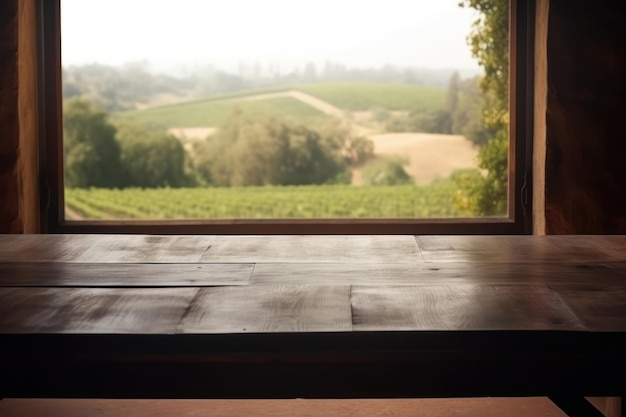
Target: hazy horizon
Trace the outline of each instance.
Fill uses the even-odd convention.
[[[313,5],[292,0],[232,0],[218,4],[205,0],[178,0],[173,9],[171,0],[62,0],[62,61],[64,66],[99,64],[116,66],[140,62],[149,63],[150,70],[180,73],[197,71],[212,65],[214,69],[236,72],[241,70],[240,66],[258,63],[264,68],[284,73],[312,62],[321,71],[327,61],[338,63],[354,68],[379,68],[385,65],[430,69],[481,70],[472,56],[466,38],[477,15],[475,11],[459,7],[458,0],[387,0],[383,2],[347,0],[319,0]]]

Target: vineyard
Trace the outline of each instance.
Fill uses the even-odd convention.
[[[466,216],[455,208],[453,202],[457,186],[451,181],[441,181],[422,186],[408,185],[358,187],[346,185],[298,186],[276,186],[217,188],[98,189],[66,189],[65,197],[68,210],[68,219],[118,220],[125,219],[198,219],[259,218],[435,218]]]

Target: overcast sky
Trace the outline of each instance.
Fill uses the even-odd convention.
[[[156,66],[199,65],[211,63],[222,69],[233,69],[240,63],[280,64],[282,68],[313,62],[319,64],[329,60],[356,67],[378,67],[385,64],[435,68],[479,68],[471,56],[466,41],[472,23],[477,17],[475,10],[460,8],[457,0],[223,0],[62,0],[62,57],[64,66],[97,63],[115,65],[147,59]]]

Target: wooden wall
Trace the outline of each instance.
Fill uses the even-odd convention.
[[[0,5],[0,233],[37,233],[39,223],[38,174],[36,70],[36,36],[33,30],[36,22],[35,5],[34,0],[1,0]]]
[[[618,9],[619,2],[604,0],[550,0],[547,36],[547,81],[548,87],[545,132],[546,157],[545,161],[545,195],[542,191],[538,202],[545,197],[545,232],[551,234],[588,233],[599,234],[626,233],[626,160],[626,131],[622,125],[626,122],[626,37],[625,13]],[[34,0],[1,0],[0,5],[0,233],[32,233],[38,230],[36,118],[35,68]],[[537,179],[543,177],[543,165],[538,163]]]
[[[551,0],[550,5],[547,49],[548,61],[548,92],[546,144],[546,190],[545,195],[546,233],[551,234],[626,234],[626,15],[620,2],[601,0]]]

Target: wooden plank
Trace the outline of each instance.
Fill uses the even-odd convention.
[[[623,406],[623,397],[607,397],[605,404],[605,417],[626,417],[626,411]]]
[[[100,237],[93,235],[44,235],[23,234],[19,235],[0,235],[0,262],[66,262],[73,261],[81,255],[93,245]]]
[[[622,237],[597,236],[426,236],[415,237],[421,253],[425,262],[493,262],[510,263],[533,262],[626,262],[626,243]]]
[[[266,286],[264,287],[229,287],[201,289],[190,308],[182,324],[183,333],[304,332],[352,331],[349,286]]]
[[[0,235],[0,262],[83,262],[90,263],[113,262],[197,262],[204,252],[208,250],[215,237],[211,236],[159,236],[137,235]]]
[[[375,263],[323,263],[307,262],[305,263],[260,263],[256,265],[251,281],[252,285],[394,285],[481,284],[521,284],[542,285],[554,283],[567,283],[582,284],[590,282],[605,285],[626,282],[626,263],[585,264],[569,263],[480,263],[462,262],[454,263],[448,262],[411,264],[383,262]]]
[[[102,263],[98,264],[80,263],[63,263],[59,262],[49,263],[12,263],[0,263],[0,287],[30,287],[34,286],[47,287],[69,286],[74,287],[150,287],[169,286],[173,287],[227,285],[248,285],[254,265],[250,264],[140,264],[128,263]]]
[[[82,289],[76,288],[0,288],[0,333],[59,333],[78,334],[101,333],[145,333],[172,334],[176,333],[181,319],[198,290],[194,288],[109,289],[105,288]]]
[[[162,236],[140,235],[107,235],[105,239],[97,239],[92,246],[74,261],[79,262],[95,263],[110,262],[136,262],[175,263],[198,262],[204,253],[208,250],[215,240],[215,236]]]
[[[560,300],[552,291],[545,287],[517,285],[504,286],[466,285],[452,285],[420,286],[355,286],[352,290],[353,329],[360,331],[414,330],[583,330],[584,328],[573,313]]]
[[[596,331],[601,331],[622,332],[626,331],[626,284],[609,286],[592,283],[584,286],[564,285],[556,285],[552,287],[560,297],[579,318],[584,325],[591,330]]]
[[[394,263],[417,263],[421,262],[416,242],[412,236],[299,236],[295,235],[281,236],[221,236],[215,240],[212,246],[202,257],[201,262],[308,262],[331,263],[341,262],[356,263],[375,263],[383,261]]]

